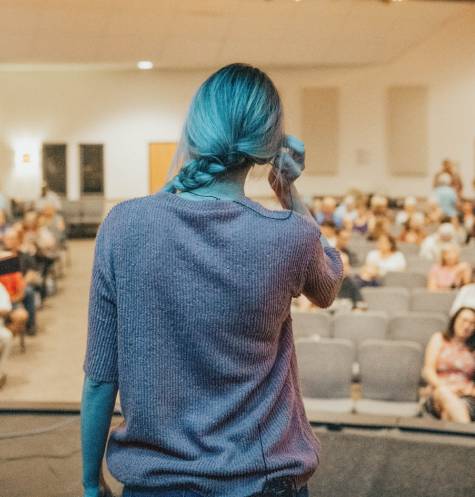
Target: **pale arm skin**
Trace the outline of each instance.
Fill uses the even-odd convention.
[[[106,483],[102,474],[102,463],[118,389],[117,383],[99,382],[85,376],[83,386],[81,405],[81,438],[83,473],[82,481],[84,490],[84,497],[101,497],[112,493]]]

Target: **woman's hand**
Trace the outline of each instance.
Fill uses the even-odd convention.
[[[300,140],[290,135],[286,135],[283,144],[283,150],[277,156],[273,166],[268,176],[268,180],[271,187],[280,199],[282,195],[287,195],[291,185],[301,174],[305,167],[305,152],[304,143]]]

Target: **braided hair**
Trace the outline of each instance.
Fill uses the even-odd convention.
[[[185,122],[179,144],[172,165],[171,171],[181,163],[181,169],[164,185],[163,190],[171,192],[192,190],[202,186],[208,186],[217,179],[239,169],[247,168],[255,164],[267,164],[274,160],[278,155],[283,142],[283,110],[279,93],[270,78],[261,70],[248,64],[234,63],[223,67],[210,76],[199,88],[192,100]]]

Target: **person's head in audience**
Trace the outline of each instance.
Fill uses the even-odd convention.
[[[372,241],[376,241],[382,235],[388,233],[390,226],[390,222],[388,218],[384,217],[376,217],[372,226],[368,239]]]
[[[56,208],[52,202],[45,202],[41,209],[40,214],[44,216],[48,220],[53,218],[55,216],[56,212]]]
[[[411,196],[409,196],[405,198],[404,203],[404,211],[405,211],[410,215],[414,213],[415,213],[417,205],[417,201],[415,197]]]
[[[397,244],[395,238],[389,234],[385,233],[380,235],[377,240],[377,248],[381,254],[386,255],[394,254],[397,250]]]
[[[38,219],[38,214],[35,210],[30,210],[24,214],[23,221],[23,225],[24,229],[29,230],[33,230],[33,231],[37,229]]]
[[[324,196],[321,206],[321,211],[327,218],[331,218],[336,208],[337,204],[336,199],[330,196],[326,196],[325,198]]]
[[[312,201],[311,208],[312,209],[310,209],[314,216],[316,216],[317,213],[321,211],[322,205],[322,201],[320,198],[316,197],[314,197]]]
[[[15,228],[11,227],[7,229],[4,235],[3,242],[6,249],[16,254],[20,250],[21,244],[21,235]]]
[[[450,243],[441,250],[440,263],[441,266],[445,266],[452,267],[457,265],[460,261],[460,249],[455,243]]]
[[[387,214],[388,200],[387,198],[381,195],[374,195],[371,199],[371,210],[374,215],[379,216],[383,216]]]
[[[331,246],[335,247],[337,242],[337,234],[336,236],[337,231],[336,226],[334,222],[330,220],[325,220],[327,221],[322,222],[320,226],[321,232],[323,235],[327,240]]]
[[[452,223],[448,222],[445,222],[441,224],[437,230],[437,235],[439,240],[444,243],[454,242],[455,244],[455,229]]]
[[[349,230],[345,229],[341,229],[337,232],[336,243],[336,248],[341,251],[343,250],[347,250],[350,242],[351,240],[351,233]]]
[[[444,331],[443,336],[447,341],[455,340],[467,344],[473,349],[475,345],[474,341],[475,325],[475,309],[470,307],[460,307],[450,320],[446,330]]]

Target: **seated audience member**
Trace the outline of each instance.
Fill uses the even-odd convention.
[[[27,253],[21,250],[21,240],[20,235],[15,229],[11,228],[5,233],[4,240],[5,248],[19,258],[20,266],[20,270],[23,276],[26,285],[22,302],[28,313],[28,318],[26,334],[31,335],[36,334],[36,315],[35,292],[37,290],[41,293],[43,282],[38,265],[34,257]]]
[[[447,173],[439,175],[438,183],[436,187],[433,192],[433,196],[442,210],[445,216],[452,217],[456,216],[458,212],[457,207],[458,198],[455,189],[451,185],[452,180],[450,175]]]
[[[320,228],[321,232],[328,242],[329,246],[335,247],[337,243],[337,231],[335,223],[331,221],[324,221],[320,226]]]
[[[349,244],[351,239],[351,231],[345,229],[341,229],[337,232],[336,239],[336,243],[335,247],[341,252],[346,254],[348,257],[350,266],[354,267],[358,265],[359,261],[357,255],[349,248]]]
[[[353,222],[356,218],[358,214],[356,207],[356,203],[355,199],[353,195],[346,195],[343,200],[340,204],[335,210],[335,214],[337,218],[343,220],[344,224],[346,221],[350,226]]]
[[[378,287],[382,285],[382,282],[379,276],[379,272],[377,267],[373,265],[369,264],[365,264],[358,272],[358,273],[353,275],[353,279],[359,288],[368,287]]]
[[[382,277],[389,271],[405,271],[407,264],[404,254],[397,250],[396,240],[390,234],[381,234],[377,241],[377,248],[368,252],[366,260],[366,264],[377,268],[379,278]]]
[[[60,245],[63,246],[66,239],[66,228],[64,219],[62,215],[58,213],[56,209],[53,204],[49,203],[45,203],[40,213],[44,218],[44,224],[52,233],[59,242]]]
[[[7,378],[6,369],[6,364],[10,354],[13,343],[13,334],[4,324],[5,319],[11,311],[12,307],[9,294],[3,284],[0,283],[0,389],[4,386]]]
[[[366,235],[368,231],[369,216],[369,212],[367,207],[365,198],[360,198],[357,202],[356,210],[357,212],[352,224],[352,230],[362,235]]]
[[[407,221],[403,224],[403,229],[399,235],[399,241],[406,243],[412,243],[418,245],[420,245],[425,238],[426,234],[424,224],[425,220],[423,214],[419,212],[414,212],[416,213],[411,214]]]
[[[475,385],[474,381],[475,373],[475,308],[461,307],[452,317],[446,331],[433,334],[426,347],[424,365],[422,373],[428,384],[428,397],[424,404],[425,411],[440,419],[463,423],[468,423],[475,420]]]
[[[412,215],[416,213],[417,202],[416,198],[412,196],[405,197],[403,210],[400,210],[396,215],[395,220],[396,224],[403,225],[407,223]]]
[[[7,216],[4,209],[0,209],[0,241],[3,240],[3,236],[6,230],[8,229],[9,225],[8,221],[7,220]]]
[[[475,219],[474,206],[472,201],[468,200],[464,200],[462,204],[461,223],[465,229],[467,234],[466,243],[468,243],[471,238],[475,237]]]
[[[463,184],[460,176],[457,170],[456,166],[452,161],[448,159],[444,159],[439,170],[434,177],[433,185],[435,189],[439,183],[440,178],[443,174],[447,174],[451,177],[450,184],[454,189],[458,196],[461,196],[463,189]]]
[[[426,205],[424,211],[426,218],[426,225],[439,225],[442,221],[444,214],[438,203],[436,199],[432,197],[428,197]]]
[[[30,210],[24,213],[23,218],[21,222],[22,242],[22,251],[27,253],[32,256],[36,256],[38,250],[37,247],[36,242],[38,234],[38,212]]]
[[[440,261],[433,265],[428,275],[428,279],[427,288],[432,291],[443,290],[448,290],[462,287],[470,282],[472,271],[471,265],[465,262],[460,262],[460,249],[457,245],[453,244],[444,247],[441,252]]]
[[[349,308],[353,309],[358,308],[362,309],[367,308],[361,293],[360,288],[351,275],[351,267],[348,255],[344,252],[341,252],[340,255],[343,263],[344,271],[344,277],[338,294],[332,307],[334,309],[343,308],[342,302],[349,302],[350,304]]]
[[[39,198],[34,202],[34,208],[37,212],[41,212],[46,204],[52,205],[56,211],[60,211],[62,207],[61,202],[59,195],[50,189],[44,180],[41,187],[41,194]]]
[[[439,261],[442,249],[447,245],[454,243],[458,245],[454,226],[450,223],[443,223],[438,228],[436,232],[426,237],[422,243],[419,253],[420,257],[428,260]]]
[[[12,309],[5,318],[5,324],[14,335],[20,334],[25,330],[28,319],[28,313],[22,302],[26,285],[21,272],[19,271],[0,275],[0,283],[4,286],[8,293],[11,301]]]
[[[337,204],[336,200],[332,197],[327,196],[322,201],[320,210],[316,212],[315,218],[318,224],[321,225],[325,222],[332,222],[338,228],[342,225],[343,219],[339,217],[336,213],[336,208]]]

